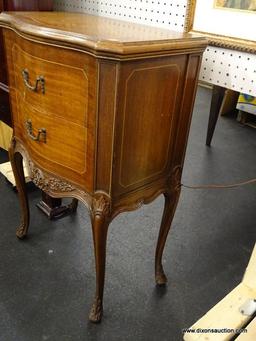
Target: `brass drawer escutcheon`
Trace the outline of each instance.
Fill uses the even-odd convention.
[[[32,122],[31,120],[27,120],[25,123],[27,134],[28,136],[31,140],[41,142],[46,143],[46,130],[47,129],[43,128],[38,129],[38,131],[37,135],[34,135],[33,130]]]
[[[29,71],[27,69],[23,69],[22,71],[22,75],[25,86],[31,91],[36,92],[38,92],[39,86],[40,85],[41,90],[42,94],[45,94],[45,81],[44,76],[37,76],[35,86],[30,85],[29,80]]]

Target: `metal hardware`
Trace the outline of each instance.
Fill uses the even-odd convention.
[[[240,313],[246,316],[252,316],[256,311],[256,299],[248,299],[239,309]]]
[[[38,131],[37,135],[34,135],[33,131],[32,122],[31,120],[27,120],[25,123],[26,128],[28,137],[34,141],[36,141],[46,143],[46,129],[44,128],[40,128]]]
[[[23,69],[22,72],[23,80],[25,85],[30,91],[37,92],[40,84],[42,94],[45,94],[45,81],[44,76],[37,76],[36,81],[36,82],[35,86],[30,85],[29,80],[29,71],[27,69]]]

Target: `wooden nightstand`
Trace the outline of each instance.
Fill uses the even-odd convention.
[[[22,210],[22,222],[16,233],[20,239],[27,235],[29,223],[29,211],[23,176],[22,159],[26,161],[31,178],[36,185],[52,197],[72,197],[81,200],[90,211],[94,240],[96,267],[96,296],[90,315],[90,321],[97,322],[101,320],[104,282],[107,231],[110,221],[121,212],[135,209],[150,202],[161,194],[165,194],[165,206],[156,251],[155,268],[156,284],[163,285],[167,281],[161,263],[162,253],[180,193],[180,182],[202,53],[207,45],[205,38],[104,18],[81,14],[24,12],[0,15],[7,57],[14,131],[10,155],[19,193]]]

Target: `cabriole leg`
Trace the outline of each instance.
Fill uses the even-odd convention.
[[[23,158],[21,154],[19,152],[15,151],[15,140],[13,140],[10,147],[9,152],[9,156],[16,183],[17,190],[21,208],[21,221],[20,225],[16,231],[16,235],[19,239],[23,239],[27,234],[28,230],[30,217],[28,199],[26,191],[25,180],[23,165]]]
[[[166,241],[171,225],[175,212],[179,198],[180,190],[172,191],[173,192],[164,193],[165,199],[165,203],[163,215],[159,233],[158,239],[155,256],[155,280],[157,285],[166,285],[167,279],[163,269],[162,262],[162,256]]]
[[[98,199],[94,199],[94,205],[92,210],[92,214],[91,218],[92,222],[92,226],[94,245],[95,258],[96,274],[96,290],[94,302],[91,309],[89,317],[89,321],[96,323],[100,322],[102,317],[103,311],[103,297],[104,287],[105,271],[106,251],[107,235],[109,223],[109,203],[103,196]]]

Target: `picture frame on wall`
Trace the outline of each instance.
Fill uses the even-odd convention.
[[[188,7],[186,25],[186,31],[189,32],[201,34],[207,37],[210,45],[234,49],[246,52],[255,53],[256,51],[256,0],[190,0],[188,3]]]

